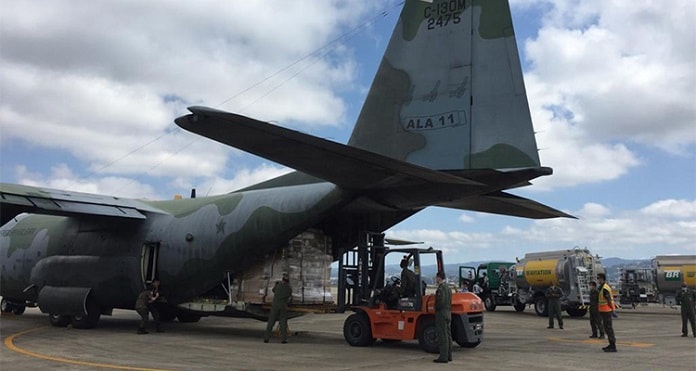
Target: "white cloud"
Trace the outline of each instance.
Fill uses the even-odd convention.
[[[576,247],[587,248],[593,253],[605,257],[637,258],[646,259],[656,255],[673,254],[696,254],[696,200],[660,200],[642,208],[621,211],[599,203],[586,203],[581,209],[571,212],[581,218],[577,220],[562,218],[545,220],[525,221],[506,219],[511,223],[499,223],[496,228],[487,232],[462,232],[455,230],[427,229],[411,229],[400,227],[388,231],[387,234],[395,238],[422,241],[446,252],[448,262],[458,262],[501,259],[514,261],[515,256],[520,258],[528,252],[568,249]],[[466,225],[466,229],[477,228],[477,221],[471,225]]]
[[[532,0],[514,2],[521,7],[536,5],[543,9],[543,25],[535,39],[525,40],[524,50],[531,67],[525,76],[542,162],[556,170],[553,177],[539,180],[537,190],[617,179],[642,163],[633,145],[658,148],[673,154],[692,154],[696,141],[696,7],[691,0],[674,1],[667,7],[662,3],[650,1],[617,2],[607,1],[561,1]]]
[[[658,201],[647,206],[639,211],[649,217],[664,218],[691,218],[696,220],[696,201],[680,200],[669,199]]]
[[[78,192],[97,194],[106,194],[126,198],[149,199],[160,199],[161,197],[151,185],[141,183],[135,180],[121,177],[81,178],[76,177],[72,169],[67,164],[59,164],[51,167],[51,173],[45,177],[40,174],[30,172],[24,167],[20,167],[15,170],[17,174],[18,183],[26,185],[58,189],[65,189]]]
[[[226,100],[223,109],[234,110],[282,125],[305,127],[343,124],[347,107],[337,93],[353,80],[357,63],[338,41],[316,54],[311,53],[339,36],[345,28],[364,22],[366,13],[379,5],[358,1],[285,1],[282,7],[271,1],[236,2],[208,1],[200,3],[149,1],[95,2],[80,4],[60,1],[4,1],[2,7],[3,34],[0,61],[0,112],[3,142],[21,140],[31,145],[67,151],[101,173],[197,176],[219,174],[225,165],[229,148],[207,144],[196,144],[193,135],[167,134],[174,129],[173,118],[186,113],[185,106],[194,104],[216,106]]]

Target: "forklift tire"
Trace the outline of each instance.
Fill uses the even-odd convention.
[[[376,340],[372,335],[369,319],[365,313],[354,313],[345,320],[343,331],[345,340],[349,345],[363,347],[372,345]]]
[[[418,326],[417,335],[419,344],[423,350],[429,353],[438,353],[439,351],[437,339],[437,331],[434,317],[427,317],[422,320]]]
[[[452,339],[461,347],[466,348],[474,348],[478,346],[481,342],[467,342],[466,334],[463,328],[463,324],[461,318],[456,318],[453,316],[451,324],[452,335]]]

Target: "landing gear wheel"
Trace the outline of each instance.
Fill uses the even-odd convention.
[[[26,307],[23,305],[13,305],[13,307],[12,312],[16,315],[22,315],[25,311]]]
[[[180,311],[176,316],[181,323],[194,323],[199,321],[201,317],[201,316],[190,312]]]
[[[367,315],[363,313],[354,313],[348,317],[344,323],[343,334],[344,332],[344,337],[347,343],[352,346],[358,346],[362,347],[374,344],[375,340],[372,336],[371,327]]]
[[[160,321],[165,322],[170,322],[174,321],[177,317],[177,312],[173,307],[165,305],[157,305],[157,307],[160,317]]]
[[[1,301],[0,305],[0,309],[2,313],[8,313],[13,311],[13,304],[9,302],[5,299],[3,298]]]
[[[68,325],[71,321],[71,320],[70,316],[68,316],[57,314],[49,314],[49,322],[50,322],[52,326],[59,327],[64,327]]]
[[[437,331],[435,322],[434,318],[425,318],[420,324],[418,329],[418,333],[417,335],[419,344],[423,350],[429,353],[437,353],[439,352],[437,340]]]
[[[87,308],[87,315],[75,315],[70,318],[73,328],[82,329],[87,329],[94,328],[98,323],[100,318],[101,312],[98,306],[89,302],[88,301]]]

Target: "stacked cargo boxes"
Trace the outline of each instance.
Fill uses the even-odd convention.
[[[270,303],[273,299],[272,289],[275,283],[282,279],[283,274],[287,274],[293,289],[293,297],[292,304],[320,304],[333,303],[333,298],[330,291],[330,278],[332,258],[330,254],[331,248],[331,241],[329,237],[316,230],[307,230],[289,241],[288,246],[278,251],[263,262],[247,270],[243,276],[236,278],[232,285],[232,296],[233,300],[256,304]]]

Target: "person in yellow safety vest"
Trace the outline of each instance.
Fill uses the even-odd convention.
[[[611,287],[606,282],[606,275],[603,273],[598,273],[597,277],[599,285],[598,310],[602,321],[603,326],[609,342],[607,347],[601,348],[606,352],[617,352],[616,345],[616,341],[612,324],[612,315],[616,307],[613,299]]]

